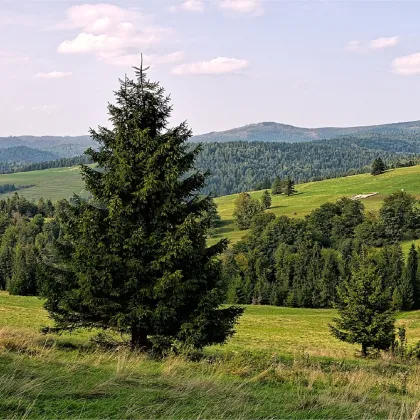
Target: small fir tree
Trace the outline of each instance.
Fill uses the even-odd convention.
[[[392,294],[392,306],[393,310],[398,311],[402,310],[403,306],[403,299],[401,291],[399,287],[395,287]]]
[[[226,248],[227,240],[222,240],[208,248],[206,244],[208,221],[204,216],[211,208],[211,199],[198,194],[205,184],[206,175],[194,169],[194,161],[200,149],[191,150],[188,141],[192,133],[185,123],[173,128],[167,127],[172,108],[163,88],[158,83],[150,82],[141,68],[135,68],[136,79],[126,78],[120,81],[120,89],[115,93],[116,103],[108,106],[111,128],[100,127],[98,131],[91,130],[91,136],[98,144],[98,149],[89,149],[87,153],[100,169],[82,165],[82,176],[93,201],[87,202],[76,196],[71,204],[63,202],[57,207],[57,218],[60,224],[60,236],[55,245],[56,259],[48,262],[55,273],[53,280],[44,285],[47,309],[59,330],[82,328],[112,329],[130,335],[132,348],[163,350],[179,343],[196,348],[225,341],[234,331],[233,327],[243,310],[237,307],[219,308],[225,297],[225,288],[217,256]]]
[[[295,186],[294,188],[295,184],[294,181],[289,177],[287,180],[284,192],[287,196],[290,196],[296,193]]]
[[[278,176],[274,179],[272,186],[271,187],[271,194],[274,195],[278,195],[282,194],[283,190],[283,187],[282,182]]]
[[[373,163],[372,162],[371,175],[378,175],[384,173],[386,169],[386,166],[382,159],[380,157],[376,159],[375,159]]]
[[[403,302],[402,307],[403,310],[411,310],[415,302],[414,296],[414,292],[416,285],[417,281],[418,259],[418,255],[416,250],[414,244],[412,244],[408,255],[406,267],[405,265],[404,269],[401,284],[401,293]]]
[[[270,193],[269,194],[268,190],[265,190],[261,198],[261,204],[264,209],[268,209],[271,207],[272,201]]]
[[[395,314],[392,308],[392,303],[388,288],[384,289],[382,280],[373,261],[368,256],[364,249],[361,254],[354,265],[350,279],[344,282],[338,289],[338,306],[339,318],[334,319],[330,329],[333,336],[345,342],[361,344],[363,357],[367,356],[370,350],[388,350],[394,341]]]

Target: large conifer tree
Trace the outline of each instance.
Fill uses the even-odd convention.
[[[136,79],[120,79],[120,88],[115,93],[116,103],[108,106],[112,128],[100,127],[98,131],[91,130],[91,135],[98,144],[98,150],[90,149],[86,152],[98,168],[82,166],[82,175],[92,200],[87,202],[75,197],[71,204],[63,203],[58,207],[58,217],[62,231],[56,246],[58,257],[54,265],[55,275],[46,288],[46,307],[54,320],[58,329],[91,328],[113,329],[130,335],[132,347],[162,349],[179,342],[198,348],[211,344],[224,342],[233,332],[234,325],[243,310],[237,307],[219,308],[224,298],[224,289],[217,257],[226,247],[227,241],[223,240],[211,247],[206,246],[207,223],[203,215],[211,206],[210,198],[201,196],[198,191],[205,185],[206,174],[194,170],[194,162],[199,149],[191,150],[187,142],[191,134],[185,122],[174,128],[167,128],[171,110],[170,99],[159,84],[149,81],[143,69],[135,68]]]

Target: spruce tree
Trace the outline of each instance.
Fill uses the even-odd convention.
[[[382,278],[378,273],[375,264],[369,257],[364,249],[359,257],[355,256],[356,261],[353,267],[351,278],[343,283],[338,289],[338,306],[339,318],[335,318],[330,326],[332,335],[341,340],[352,344],[356,343],[361,344],[363,357],[367,356],[370,349],[387,350],[392,345],[394,338],[395,315],[392,309],[392,303],[389,288],[384,288]]]
[[[340,278],[340,271],[339,264],[338,260],[336,256],[336,251],[330,249],[326,249],[324,255],[324,264],[322,274],[319,283],[319,306],[324,308],[331,307],[334,303],[336,299],[336,291]]]
[[[196,348],[225,341],[234,331],[234,326],[243,309],[236,307],[219,308],[225,297],[225,289],[217,256],[227,247],[227,240],[223,240],[208,248],[206,244],[208,224],[203,214],[210,210],[211,199],[198,193],[205,184],[206,175],[194,169],[194,162],[200,149],[191,150],[188,140],[192,135],[185,122],[174,128],[167,128],[171,110],[170,100],[161,86],[148,80],[142,68],[135,68],[136,79],[120,79],[120,88],[115,94],[116,103],[108,106],[112,128],[101,127],[89,133],[98,144],[98,149],[88,149],[86,153],[98,167],[82,166],[81,171],[86,187],[93,199],[88,202],[76,196],[71,203],[61,202],[56,211],[61,230],[60,236],[55,245],[55,261],[48,261],[56,276],[44,286],[46,307],[56,324],[56,330],[87,328],[111,329],[130,335],[132,348],[163,350],[178,343]]]
[[[414,300],[413,307],[415,309],[420,309],[420,250],[417,250],[418,257],[417,272],[415,284],[413,290],[413,296]]]
[[[282,194],[282,182],[278,176],[274,179],[272,186],[271,187],[271,194],[274,195],[278,195]]]
[[[414,303],[414,292],[416,285],[417,280],[418,260],[418,255],[416,250],[414,244],[412,244],[409,252],[406,265],[404,268],[401,284],[402,308],[404,310],[409,310],[413,308]]]
[[[377,175],[381,174],[386,171],[386,166],[382,159],[380,157],[376,159],[375,159],[373,163],[372,162],[371,175]]]
[[[295,194],[296,192],[294,185],[295,185],[294,181],[289,177],[287,180],[286,185],[284,191],[284,193],[288,196]]]
[[[265,190],[261,198],[261,204],[264,209],[269,209],[271,206],[272,201],[270,193],[267,191],[269,190]]]

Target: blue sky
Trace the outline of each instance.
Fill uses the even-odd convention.
[[[232,128],[253,122],[274,121],[307,127],[364,125],[420,119],[419,101],[420,95],[420,2],[361,1],[201,0],[124,0],[113,2],[88,2],[69,0],[0,0],[0,110],[1,116],[0,135],[74,135],[87,133],[89,127],[107,124],[106,105],[118,85],[117,78],[131,73],[130,65],[139,64],[139,54],[144,52],[146,64],[152,65],[148,76],[160,81],[172,97],[174,105],[173,124],[187,119],[195,134]]]

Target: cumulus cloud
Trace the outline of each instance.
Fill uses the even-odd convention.
[[[220,0],[219,7],[224,10],[235,13],[243,14],[247,14],[256,16],[264,14],[263,4],[262,0]]]
[[[410,55],[399,57],[393,60],[392,67],[393,73],[406,76],[413,75],[420,75],[420,53],[415,53]]]
[[[392,37],[383,37],[368,41],[366,44],[358,40],[353,40],[348,42],[345,48],[347,51],[363,53],[372,50],[382,49],[396,46],[399,42],[399,36],[394,36]]]
[[[79,33],[72,39],[64,40],[58,47],[58,52],[65,54],[94,54],[99,58],[106,61],[109,57],[109,62],[116,63],[141,51],[146,51],[156,47],[173,34],[169,28],[154,25],[150,17],[136,11],[109,4],[84,4],[71,7],[67,10],[67,19],[58,27],[78,29]]]
[[[399,41],[399,37],[398,36],[394,36],[392,37],[383,37],[373,40],[372,39],[369,43],[369,48],[372,49],[380,49],[392,47],[397,45]]]
[[[65,72],[54,71],[46,73],[40,72],[35,74],[34,76],[35,78],[46,79],[55,79],[68,77],[72,75],[72,72]]]
[[[184,64],[175,67],[172,71],[173,74],[180,75],[202,75],[206,74],[221,75],[225,74],[238,73],[249,66],[249,62],[246,60],[234,58],[218,57],[211,60]]]

